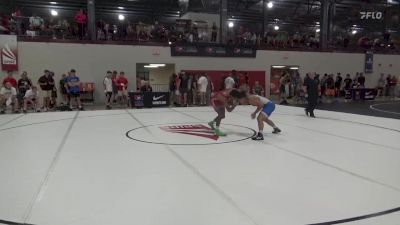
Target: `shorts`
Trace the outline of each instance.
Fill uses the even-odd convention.
[[[225,109],[224,102],[223,104],[220,100],[216,99],[212,98],[214,99],[211,99],[211,103],[214,109],[217,113],[219,117],[224,118],[225,116]]]
[[[107,97],[111,97],[113,93],[114,92],[107,92],[105,93]]]
[[[17,94],[17,98],[19,101],[23,101],[24,97],[25,97],[25,93],[19,93]]]
[[[76,98],[80,97],[80,92],[71,92],[70,95],[70,97]]]
[[[118,90],[118,96],[128,96],[128,91],[126,90]]]
[[[120,91],[118,91],[118,86],[114,85],[113,84],[112,89],[114,91],[111,91],[115,94],[116,94]]]
[[[180,91],[180,93],[185,94],[189,93],[188,92],[188,89],[181,88]]]
[[[335,90],[333,89],[328,89],[325,91],[325,95],[328,96],[335,96]]]
[[[45,98],[51,98],[52,96],[52,90],[42,90],[43,96]]]
[[[264,105],[262,112],[263,112],[268,116],[270,116],[275,109],[275,104],[272,102],[268,102],[268,103]]]

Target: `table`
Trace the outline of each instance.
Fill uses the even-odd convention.
[[[132,109],[133,108],[140,108],[144,107],[149,108],[156,107],[169,106],[170,102],[169,103],[170,97],[170,93],[168,92],[129,92],[129,97]]]

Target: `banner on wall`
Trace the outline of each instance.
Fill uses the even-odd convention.
[[[1,66],[3,71],[14,71],[18,70],[18,53],[17,36],[13,35],[0,35],[0,39],[1,59]]]
[[[372,73],[373,71],[373,52],[371,51],[366,51],[365,58],[365,67],[364,72],[367,73]]]

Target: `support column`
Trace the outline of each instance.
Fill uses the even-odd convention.
[[[228,4],[227,6],[228,0],[220,0],[220,28],[219,37],[219,41],[221,44],[225,44],[227,40],[227,12]]]
[[[327,49],[328,43],[328,39],[329,21],[329,10],[330,0],[321,0],[321,19],[320,23],[321,27],[320,32],[320,45],[322,50],[323,50]]]
[[[95,7],[95,0],[87,0],[87,11],[88,25],[87,23],[89,39],[92,40],[96,40],[96,34],[97,34],[96,30]]]

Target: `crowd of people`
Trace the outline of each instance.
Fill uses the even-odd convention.
[[[320,101],[332,102],[334,100],[336,101],[340,98],[344,98],[349,95],[351,89],[357,89],[366,88],[365,84],[366,78],[362,72],[357,72],[353,78],[349,73],[344,76],[340,73],[336,75],[327,73],[322,76],[320,74],[316,74],[313,78],[318,84],[319,90]],[[306,100],[305,96],[306,92],[304,89],[305,80],[309,79],[310,75],[308,72],[303,80],[297,71],[291,74],[287,71],[284,71],[280,80],[280,85],[279,89],[281,104],[287,104],[289,99],[294,99],[294,102],[300,103]],[[396,97],[396,91],[398,80],[396,76],[389,74],[385,78],[385,74],[382,73],[379,78],[375,87],[377,91],[377,96],[384,96],[394,98]]]
[[[75,102],[78,109],[83,110],[80,98],[80,94],[81,90],[80,85],[80,80],[74,69],[68,71],[68,75],[63,74],[59,82],[59,88],[58,90],[54,76],[54,72],[47,70],[45,70],[43,75],[39,78],[37,82],[35,83],[29,78],[28,73],[24,71],[18,80],[15,78],[13,72],[9,71],[7,75],[3,80],[0,92],[0,113],[4,114],[8,106],[10,106],[13,113],[20,113],[22,108],[23,113],[26,113],[31,110],[38,112],[42,111],[55,110],[60,106],[67,106],[68,108],[72,108],[72,103]],[[59,104],[57,103],[58,97],[58,93],[60,93],[62,97],[62,102]]]

